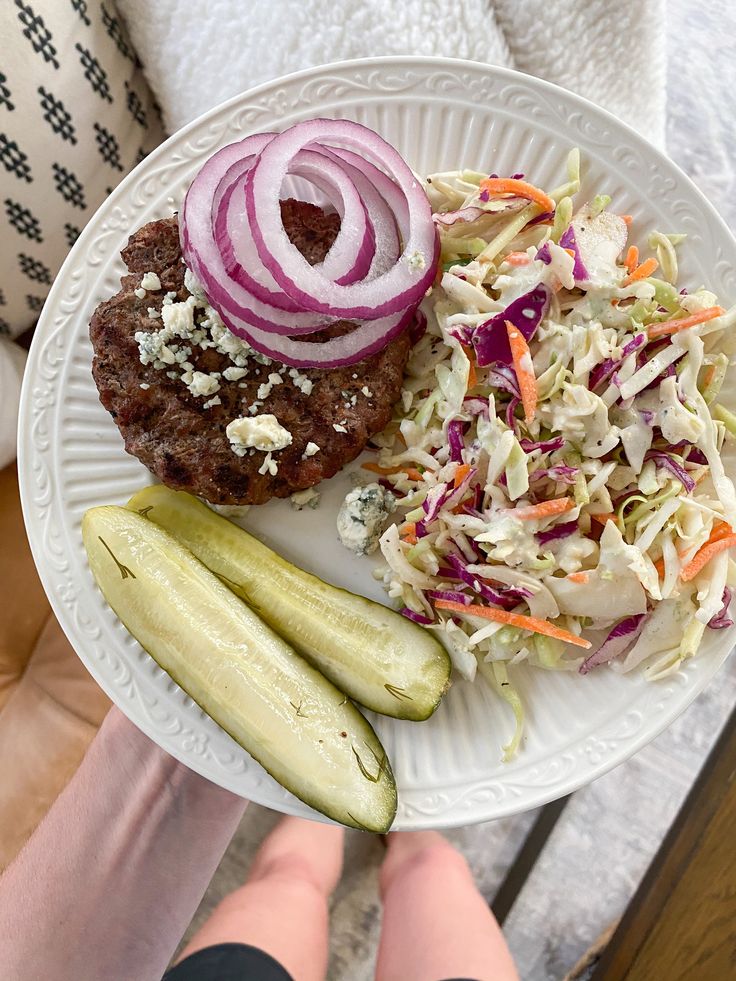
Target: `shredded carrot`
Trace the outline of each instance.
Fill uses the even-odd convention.
[[[415,468],[409,468],[402,466],[384,467],[372,462],[361,464],[362,468],[377,474],[385,476],[397,474],[405,474],[410,479],[416,481],[422,480],[422,474]]]
[[[388,467],[383,467],[373,462],[362,463],[362,468],[380,475],[391,475],[406,472],[406,468],[402,466]]]
[[[627,226],[631,226],[634,217],[628,214],[624,214],[619,216],[624,222]]]
[[[572,573],[567,576],[568,580],[578,584],[587,584],[589,580],[589,576],[587,572],[581,571],[579,572]]]
[[[530,263],[531,259],[526,252],[516,251],[508,253],[503,260],[513,266],[524,266]]]
[[[587,649],[591,646],[590,642],[546,621],[533,617],[506,611],[498,608],[474,604],[468,605],[456,602],[444,600],[437,600],[434,605],[437,609],[448,610],[477,616],[555,638],[568,643]]]
[[[519,197],[525,198],[538,204],[544,212],[551,212],[555,210],[555,202],[542,190],[521,179],[507,178],[488,178],[480,181],[480,190],[495,196],[505,194],[513,194]]]
[[[610,520],[616,521],[616,515],[613,513],[595,513],[590,515],[590,519],[604,526]]]
[[[458,488],[466,477],[470,470],[470,464],[461,464],[456,469],[454,477],[454,488]]]
[[[477,383],[477,376],[475,358],[475,354],[473,348],[466,345],[462,345],[463,350],[470,363],[469,369],[467,389],[468,390],[472,389]]]
[[[736,534],[731,534],[703,546],[681,572],[680,577],[684,582],[689,581],[696,577],[703,568],[718,554],[736,545]]]
[[[724,308],[718,306],[713,306],[697,312],[685,317],[664,322],[650,326],[647,330],[648,337],[651,339],[672,334],[710,320],[723,315],[725,312]]]
[[[688,569],[703,551],[714,544],[733,536],[733,532],[731,527],[727,522],[719,521],[714,526],[708,539],[697,553],[685,569]],[[665,574],[665,568],[664,557],[661,557],[653,563],[661,579]],[[686,549],[678,551],[678,554],[681,558],[687,551]],[[684,569],[680,575],[684,582],[689,580],[685,578]],[[697,574],[697,569],[690,578]]]
[[[565,248],[564,250],[568,255],[574,259],[576,254],[574,250],[570,248]]]
[[[708,387],[711,383],[715,374],[715,365],[710,365],[706,370],[705,374],[703,378],[703,383],[704,387]]]
[[[542,519],[558,515],[567,512],[575,507],[575,503],[573,499],[565,497],[565,498],[549,500],[538,504],[524,507],[516,508],[510,511],[511,515],[521,520],[535,520]]]
[[[625,258],[625,264],[629,274],[633,273],[639,262],[639,248],[635,245],[631,245],[627,251]]]
[[[530,350],[526,340],[521,332],[510,321],[506,321],[506,325],[513,361],[514,368],[519,385],[526,422],[530,424],[534,419],[538,398],[538,391],[536,377],[534,376]]]
[[[611,301],[611,305],[615,307],[619,305],[621,299],[617,298],[613,298]]]
[[[658,266],[657,260],[653,258],[649,258],[643,262],[630,272],[628,276],[622,281],[622,286],[626,286],[632,283],[646,278],[654,273]]]
[[[418,540],[416,532],[416,524],[412,522],[405,522],[400,529],[400,538],[404,541],[412,545],[416,544]]]

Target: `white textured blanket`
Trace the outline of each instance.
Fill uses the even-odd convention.
[[[166,128],[172,132],[216,104],[256,84],[296,70],[328,62],[379,55],[409,54],[457,57],[516,68],[568,87],[611,111],[660,145],[664,140],[665,106],[665,0],[468,0],[363,0],[358,4],[318,0],[208,0],[207,4],[183,0],[117,0],[117,7],[126,20],[150,84],[162,108]]]

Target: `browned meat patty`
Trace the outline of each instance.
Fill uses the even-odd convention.
[[[350,367],[329,370],[301,369],[295,382],[279,363],[265,365],[249,357],[246,376],[232,381],[220,378],[214,405],[204,408],[210,397],[192,395],[182,379],[180,366],[167,364],[162,368],[142,364],[135,332],[154,332],[162,328],[162,319],[149,316],[149,307],[160,311],[167,290],[175,293],[174,303],[188,299],[176,217],[147,224],[132,236],[121,254],[129,271],[118,294],[98,306],[89,325],[95,355],[92,370],[102,404],[110,412],[122,434],[127,452],[141,460],[162,482],[175,489],[185,489],[216,504],[258,504],[308,488],[333,475],[362,451],[368,439],[386,426],[400,392],[410,341],[405,333],[378,354]],[[257,414],[273,414],[292,435],[291,445],[272,454],[278,473],[262,472],[266,454],[258,450],[242,457],[235,454],[226,435],[226,426],[237,417],[247,417],[261,385],[280,369],[282,379],[262,401]],[[339,230],[339,218],[305,203],[290,201],[282,205],[285,228],[296,245],[312,264],[323,259]],[[212,374],[234,367],[229,355],[209,346],[206,351],[193,344],[187,359],[194,370]],[[150,271],[158,275],[162,289],[137,296],[143,274]],[[302,458],[309,441],[321,448],[314,456]],[[351,328],[339,323],[329,330],[333,335]],[[310,395],[303,392],[305,377],[313,384]],[[333,425],[344,426],[345,432],[335,431]]]

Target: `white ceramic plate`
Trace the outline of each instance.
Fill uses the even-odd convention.
[[[464,166],[503,173],[522,171],[542,187],[561,183],[568,149],[580,146],[584,163],[583,199],[601,191],[612,195],[617,211],[634,215],[634,239],[652,228],[689,234],[682,252],[683,283],[710,286],[725,304],[736,300],[736,243],[714,210],[672,163],[614,117],[559,88],[511,71],[453,60],[394,58],[345,63],[306,71],[263,85],[216,108],[170,138],[121,183],[86,227],[54,284],[35,335],[22,395],[19,460],[24,510],[33,553],[51,603],[72,644],[102,688],[145,733],[190,767],[230,790],[286,813],[313,814],[283,790],[182,692],[127,633],[103,601],[89,574],[80,534],[81,515],[91,506],[124,501],[151,476],[137,461],[125,454],[118,430],[100,404],[90,372],[89,318],[97,303],[116,292],[123,267],[118,253],[129,235],[146,221],[170,215],[202,163],[218,148],[254,132],[279,128],[315,116],[350,117],[379,131],[421,173]],[[523,669],[516,672],[528,712],[527,734],[516,761],[503,765],[500,750],[513,728],[509,712],[482,683],[456,683],[431,721],[419,724],[372,718],[392,760],[399,786],[398,828],[446,827],[484,821],[539,805],[582,786],[630,756],[666,727],[706,685],[726,657],[732,642],[731,631],[708,631],[700,655],[667,681],[654,684],[601,669],[584,678]],[[345,473],[322,485],[321,508],[295,513],[285,501],[253,509],[244,523],[291,560],[325,578],[382,601],[384,595],[371,576],[372,560],[353,558],[336,540],[334,514],[350,483]]]

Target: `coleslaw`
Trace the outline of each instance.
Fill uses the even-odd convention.
[[[376,574],[407,616],[442,636],[461,675],[471,680],[479,669],[513,708],[518,726],[505,755],[512,756],[521,738],[523,711],[508,670],[518,663],[585,674],[605,664],[622,673],[641,666],[649,680],[665,677],[696,653],[706,630],[731,626],[728,610],[736,570],[728,551],[736,542],[736,492],[720,458],[726,433],[736,434],[736,418],[717,402],[730,359],[722,349],[725,334],[736,324],[736,307],[724,311],[711,291],[679,289],[677,249],[684,236],[653,232],[641,250],[629,242],[630,217],[617,214],[604,194],[576,207],[580,181],[579,153],[571,152],[566,183],[548,193],[527,182],[521,173],[507,179],[464,170],[433,174],[425,183],[441,242],[440,273],[424,307],[428,325],[410,355],[399,413],[375,442],[381,452],[370,469],[396,498],[398,520],[379,539],[386,566]]]

